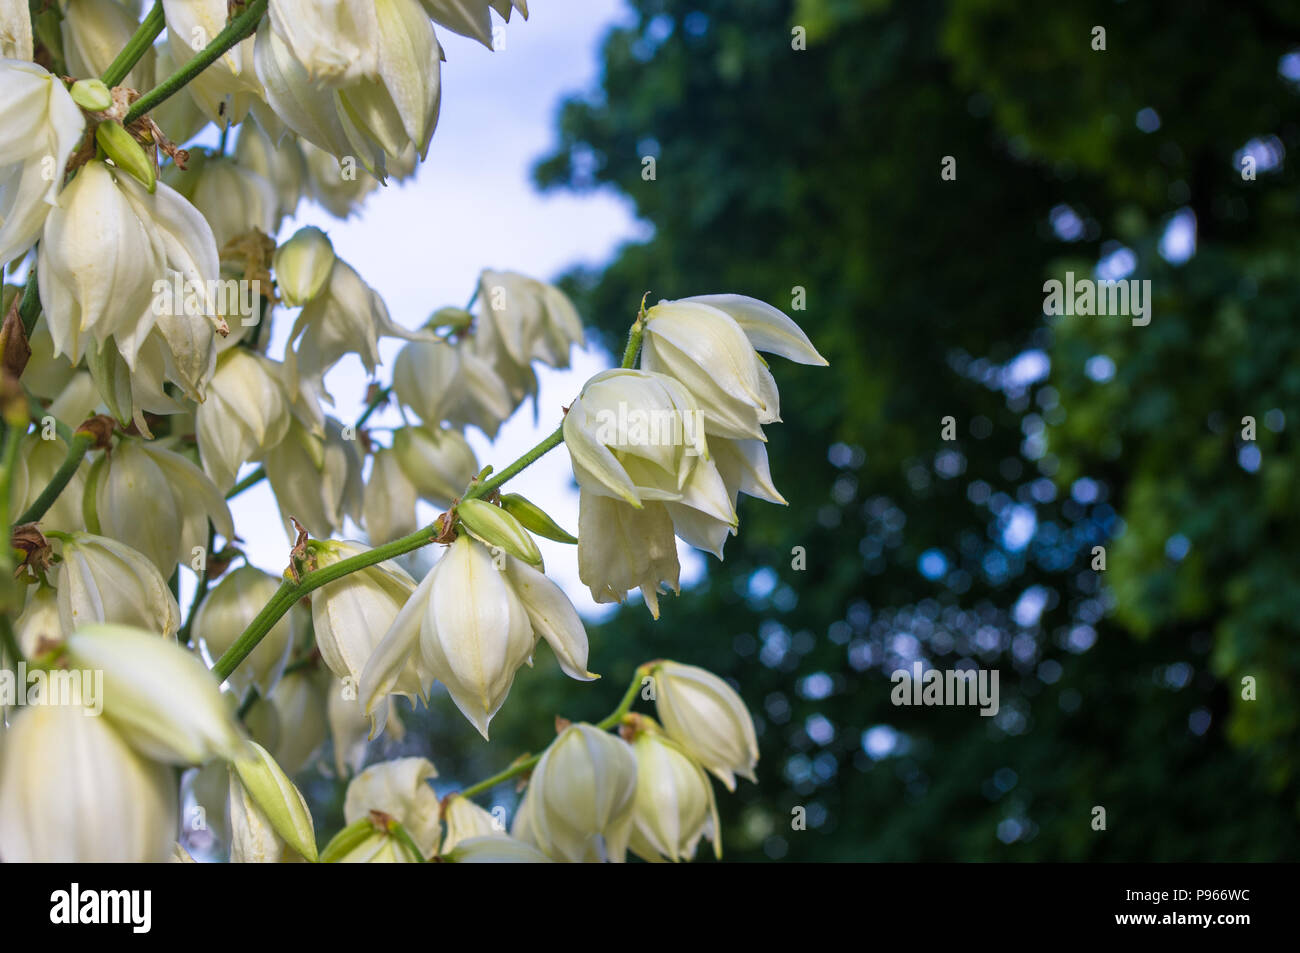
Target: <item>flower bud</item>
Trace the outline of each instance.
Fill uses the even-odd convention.
[[[136,12],[117,0],[67,0],[63,3],[62,42],[67,69],[72,76],[87,77],[102,75],[131,38],[138,26]],[[146,90],[153,86],[153,68],[154,54],[151,47],[120,84],[138,90]]]
[[[314,863],[318,858],[313,823],[305,799],[266,750],[255,743],[250,742],[251,756],[236,759],[231,766],[239,782],[269,821],[276,834],[302,857]]]
[[[463,493],[469,482],[480,470],[475,454],[463,434],[456,430],[434,426],[400,428],[394,432],[392,450],[403,472],[421,497],[437,506],[446,508]]]
[[[104,715],[135,749],[151,759],[176,764],[201,764],[215,757],[230,759],[240,754],[244,744],[229,706],[225,702],[215,679],[195,656],[149,632],[120,625],[86,625],[67,637],[67,656],[73,667],[103,670]]]
[[[721,678],[701,668],[666,661],[657,665],[653,672],[657,713],[666,733],[693,758],[722,781],[731,792],[735,789],[735,774],[755,782],[754,769],[759,757],[753,721],[740,696]]]
[[[574,544],[578,543],[578,539],[561,528],[548,514],[535,504],[518,494],[510,493],[500,495],[501,508],[513,516],[527,529],[544,538],[563,543]]]
[[[624,862],[632,828],[634,799],[637,786],[637,761],[626,741],[586,723],[574,723],[563,730],[546,750],[534,771],[516,819],[512,835],[533,845],[553,860],[572,862]]]
[[[98,125],[95,130],[96,143],[106,156],[113,161],[114,165],[130,174],[152,195],[156,190],[156,172],[153,162],[142,147],[120,122],[107,120]]]
[[[279,589],[279,581],[256,567],[245,565],[226,573],[198,606],[194,616],[193,633],[214,662],[230,649]],[[231,683],[242,696],[250,686],[255,686],[264,698],[273,690],[292,651],[293,637],[290,616],[286,614],[280,618],[230,677]]]
[[[466,499],[457,504],[456,512],[461,522],[471,535],[490,548],[497,548],[535,567],[542,566],[542,558],[535,542],[519,522],[502,508],[478,499]]]
[[[721,860],[720,827],[714,793],[705,771],[678,745],[655,729],[641,732],[631,744],[637,761],[637,787],[634,809],[634,829],[631,836],[630,850],[647,861],[669,860],[674,862],[693,859],[701,836],[707,836],[714,846],[715,855]]]
[[[504,837],[508,836],[504,825],[492,814],[464,796],[456,795],[446,801],[443,808],[443,817],[446,823],[446,831],[440,849],[442,855],[447,855],[460,843],[471,838],[488,837]]]
[[[440,835],[439,801],[428,780],[438,775],[434,765],[425,758],[409,757],[371,765],[348,783],[344,804],[344,818],[350,824],[366,818],[371,812],[378,811],[394,819],[404,827],[426,859],[436,852]]]
[[[112,94],[108,87],[99,79],[91,78],[77,81],[69,88],[69,92],[73,99],[82,109],[90,111],[104,111],[109,109],[113,104]]]
[[[287,437],[264,454],[266,471],[287,529],[291,515],[318,537],[328,536],[341,529],[345,515],[358,521],[362,514],[363,488],[361,456],[356,439],[345,439],[343,429],[334,418],[326,418],[324,436],[315,435],[296,419],[292,421]]]
[[[282,302],[288,307],[299,307],[316,298],[326,286],[336,260],[332,244],[324,232],[312,226],[302,228],[276,250],[273,265]]]
[[[178,606],[158,568],[139,552],[113,539],[86,533],[74,533],[62,542],[62,556],[56,580],[60,618],[64,631],[69,633],[89,623],[111,623],[142,628],[166,639],[174,639],[180,623]]]
[[[242,783],[233,766],[226,767],[228,778],[228,804],[226,813],[230,830],[230,863],[279,863],[283,860],[285,843],[270,819],[247,788]]]
[[[164,862],[170,855],[178,822],[178,797],[172,771],[167,766],[150,761],[130,748],[106,718],[91,717],[79,707],[62,705],[30,705],[19,711],[7,730],[0,763],[0,853],[6,862],[111,863]]]

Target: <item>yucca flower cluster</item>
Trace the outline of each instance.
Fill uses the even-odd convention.
[[[412,175],[428,152],[441,104],[442,28],[492,46],[494,22],[529,16],[523,0],[162,0],[141,19],[119,0],[62,0],[33,12],[25,0],[0,3],[0,265],[24,284],[5,287],[0,345],[0,515],[11,542],[0,558],[0,861],[190,861],[194,827],[182,824],[182,804],[201,806],[206,837],[195,852],[239,862],[492,862],[690,860],[703,838],[722,854],[712,775],[733,791],[737,775],[755,781],[756,729],[736,689],[708,671],[666,660],[642,665],[620,706],[599,724],[558,722],[547,750],[440,800],[429,760],[406,757],[367,765],[372,737],[404,733],[403,712],[443,691],[483,738],[543,641],[566,676],[585,683],[598,678],[583,619],[546,570],[535,537],[576,545],[578,573],[598,601],[621,601],[636,588],[657,618],[664,588],[678,586],[678,539],[721,558],[741,493],[783,504],[769,473],[763,428],[780,420],[777,385],[759,350],[806,364],[826,363],[797,325],[777,308],[743,295],[704,295],[640,308],[622,366],[595,375],[557,416],[557,429],[534,450],[506,466],[484,467],[465,436],[471,426],[490,438],[538,391],[537,364],[566,369],[585,332],[576,307],[559,288],[513,271],[484,269],[469,307],[438,307],[419,329],[395,322],[381,295],[317,227],[278,240],[282,224],[310,197],[344,220],[383,182]],[[229,499],[266,479],[294,544],[281,567],[254,567],[242,553]],[[506,483],[562,442],[581,491],[576,537]],[[378,376],[381,337],[405,342],[358,421],[331,417],[326,375],[349,354]],[[344,828],[322,846],[295,775],[320,762],[330,740],[334,775],[347,781]],[[474,802],[502,779],[529,776],[513,818]],[[402,407],[405,424],[384,435],[364,425],[390,399]],[[438,558],[420,579],[396,560],[428,546]],[[221,148],[181,147],[209,123],[223,129]],[[270,353],[274,322],[290,322],[284,353]],[[416,522],[419,500],[442,511],[431,526]],[[656,718],[630,710],[636,698],[654,699]],[[178,599],[182,572],[196,580],[193,599]]]

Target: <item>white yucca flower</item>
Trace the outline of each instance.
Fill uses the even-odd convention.
[[[754,771],[759,755],[753,720],[740,697],[723,679],[702,668],[666,661],[656,666],[653,672],[657,713],[666,733],[696,761],[720,779],[730,791],[735,789],[735,774],[756,782]]]
[[[457,795],[452,797],[445,802],[443,809],[443,817],[446,824],[446,830],[440,849],[440,854],[445,855],[451,852],[462,842],[473,838],[492,837],[508,837],[504,824],[486,810],[465,797]]]
[[[277,206],[275,221],[276,231],[285,218],[293,216],[307,188],[307,166],[305,157],[295,137],[286,135],[278,138],[272,135],[252,116],[240,123],[240,134],[234,153],[237,164],[254,172],[271,183],[275,191]]]
[[[480,470],[475,454],[462,433],[450,428],[421,426],[401,428],[394,432],[392,450],[402,471],[415,488],[420,497],[442,508],[449,507],[454,499],[459,498],[469,483]]]
[[[410,534],[417,529],[417,490],[402,468],[395,452],[390,449],[380,449],[373,456],[371,471],[363,492],[363,522],[372,545],[380,545]]]
[[[60,616],[64,632],[70,632],[91,623],[111,623],[142,628],[166,639],[173,640],[181,624],[179,607],[159,569],[143,554],[117,540],[87,533],[74,533],[62,539],[61,554],[56,580]]]
[[[251,36],[230,48],[186,87],[209,119],[220,124],[241,122],[261,92],[253,64],[253,40]],[[168,32],[168,48],[174,62],[184,63],[209,44],[225,26],[229,15],[228,0],[162,0]]]
[[[827,365],[798,325],[778,309],[760,300],[739,295],[717,294],[661,302],[647,311],[640,367],[675,377],[694,395],[704,413],[707,433],[733,439],[764,439],[762,425],[780,420],[778,391],[772,375],[755,350],[774,353],[801,364]]]
[[[400,402],[409,408],[426,424],[434,426],[444,422],[475,425],[493,439],[503,421],[513,413],[517,404],[510,398],[506,385],[488,362],[472,351],[462,342],[454,345],[442,340],[418,340],[406,344],[399,353],[394,365],[394,392]]]
[[[0,99],[0,128],[6,131],[0,139],[0,269],[24,253],[39,237],[49,211],[56,203],[66,163],[80,141],[84,128],[84,116],[61,82],[36,63],[0,59],[0,82],[5,94]]]
[[[148,558],[164,577],[169,577],[179,563],[191,564],[196,552],[207,545],[209,523],[226,540],[235,536],[230,511],[220,491],[202,470],[185,457],[156,443],[124,438],[92,467],[88,476],[99,532],[132,547]]]
[[[537,360],[551,367],[565,368],[569,367],[571,347],[583,345],[584,337],[581,321],[571,301],[555,287],[517,273],[484,270],[479,279],[477,321],[472,339],[474,349],[489,362],[511,389],[512,399],[517,403],[529,395],[535,395],[537,384],[530,362]]]
[[[565,728],[549,746],[535,768],[514,823],[513,836],[532,845],[553,860],[565,862],[624,862],[632,830],[638,766],[630,745],[619,738],[590,724],[576,723]]]
[[[195,149],[185,171],[172,165],[163,177],[197,208],[210,225],[218,250],[224,249],[230,241],[255,229],[267,235],[273,235],[279,224],[279,198],[271,181],[253,169],[225,156],[211,155]]]
[[[434,765],[425,758],[407,757],[372,765],[349,782],[344,800],[344,818],[349,825],[366,818],[375,810],[394,819],[404,827],[426,859],[436,852],[440,835],[440,815],[438,798],[428,781],[438,775]],[[387,858],[404,861],[409,858],[399,857]]]
[[[426,679],[434,678],[443,683],[460,711],[487,739],[489,723],[506,699],[519,667],[530,661],[539,638],[547,640],[566,674],[582,681],[596,677],[586,670],[588,647],[585,629],[570,602],[553,582],[520,560],[462,535],[451,545],[408,600],[368,662],[361,678],[361,698],[368,713],[375,712],[389,694],[400,691],[400,680],[418,656],[418,668]]]
[[[363,496],[362,459],[357,440],[345,438],[343,427],[334,418],[326,418],[323,436],[313,433],[298,420],[293,420],[285,438],[266,452],[264,459],[268,477],[287,530],[291,526],[290,517],[294,517],[317,537],[326,537],[340,530],[345,516],[361,521]]]
[[[209,389],[208,399],[199,407],[196,416],[197,437],[203,468],[223,492],[233,486],[240,466],[279,444],[288,432],[291,416],[288,395],[280,379],[279,366],[268,359],[242,348],[234,348],[221,356]]]
[[[289,307],[300,307],[312,301],[325,290],[337,259],[328,236],[318,228],[307,226],[300,229],[286,242],[277,247],[273,262],[279,295],[283,303]]]
[[[31,60],[33,56],[33,34],[29,6],[24,0],[0,0],[0,59]]]
[[[637,787],[634,808],[634,823],[629,846],[633,853],[648,861],[670,860],[674,862],[693,859],[700,837],[706,837],[713,843],[715,856],[721,859],[720,826],[715,796],[708,776],[683,748],[661,733],[653,725],[647,730],[641,731],[631,744],[637,761]]]
[[[599,603],[622,602],[630,590],[639,588],[649,611],[656,620],[659,614],[658,597],[666,586],[679,592],[680,568],[672,520],[663,504],[648,502],[640,510],[618,500],[580,490],[579,499],[578,564],[580,580],[590,588],[594,600]]]
[[[0,763],[0,855],[9,863],[135,863],[167,861],[178,826],[179,801],[173,770],[134,751],[105,717],[88,717],[88,711],[68,705],[30,705],[19,711],[6,730]]]
[[[304,67],[312,79],[323,84],[348,84],[374,74],[378,67],[378,25],[374,0],[271,0],[269,11],[271,28]]]

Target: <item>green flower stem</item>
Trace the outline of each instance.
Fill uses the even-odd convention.
[[[231,499],[248,489],[259,482],[267,476],[266,471],[264,467],[260,467],[243,479],[237,482],[225,496],[227,500]]]
[[[252,0],[244,10],[228,22],[226,26],[206,47],[169,77],[134,103],[124,118],[124,124],[128,124],[144,115],[180,90],[228,50],[253,33],[267,9],[269,0]]]
[[[29,270],[23,294],[19,308],[19,317],[26,333],[30,337],[41,312],[41,306],[35,262],[33,261],[29,266]]]
[[[303,574],[297,583],[285,580],[272,598],[235,642],[214,664],[213,673],[224,682],[242,661],[252,652],[273,626],[297,601],[320,587],[354,572],[400,556],[432,543],[441,531],[439,520],[409,535],[327,566]],[[563,441],[562,428],[557,430],[490,480],[466,492],[466,498],[476,498],[490,492],[534,462]]]
[[[356,422],[355,426],[358,430],[363,426],[370,417],[382,404],[386,402],[392,391],[392,386],[380,389],[370,401],[361,415]]]
[[[464,499],[478,499],[486,496],[551,450],[563,443],[563,429],[562,424],[542,441],[500,472],[495,474],[488,480],[473,487],[464,494]]]
[[[161,0],[156,0],[150,11],[122,50],[110,65],[101,78],[105,85],[111,88],[120,84],[129,72],[151,47],[165,26],[165,17]]]
[[[390,819],[387,824],[388,833],[401,843],[406,850],[413,855],[417,863],[425,863],[426,859],[410,833],[397,819]]]
[[[470,798],[487,791],[500,784],[532,769],[539,762],[542,755],[538,754],[516,762],[497,774],[460,791],[457,796]],[[595,725],[598,729],[607,730],[618,725],[630,710],[636,698],[644,676],[650,672],[649,665],[642,665],[635,671],[634,676],[618,706],[612,713]]]
[[[49,483],[30,507],[17,518],[15,522],[18,525],[39,521],[56,500],[75,474],[95,440],[94,436],[86,432],[80,431],[73,434],[64,462],[56,472]]]
[[[628,369],[633,367],[640,349],[644,333],[644,325],[639,316],[631,327],[625,351],[621,363],[621,368]]]

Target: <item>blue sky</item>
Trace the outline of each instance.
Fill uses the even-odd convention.
[[[438,306],[466,304],[484,267],[517,271],[550,280],[577,263],[603,264],[621,242],[647,234],[628,203],[611,193],[540,195],[531,182],[531,165],[554,146],[557,110],[565,95],[590,89],[599,76],[599,46],[607,30],[630,16],[620,0],[534,0],[528,22],[516,15],[504,29],[504,46],[495,51],[440,29],[447,60],[442,67],[442,111],[428,158],[413,180],[371,193],[360,215],[342,223],[314,204],[304,204],[280,232],[282,241],[303,225],[316,225],[328,231],[337,253],[383,296],[396,322],[419,327]],[[539,422],[535,427],[530,404],[520,410],[491,445],[476,429],[468,434],[482,464],[505,465],[550,432],[586,378],[609,365],[609,356],[593,349],[575,353],[572,370],[559,373],[540,368]],[[288,542],[266,483],[236,498],[232,507],[245,550],[254,564],[278,574],[287,563]],[[511,485],[544,507],[571,532],[577,529],[577,500],[566,453],[556,449]],[[345,422],[356,419],[363,406],[367,378],[357,358],[349,355],[325,380],[337,403],[332,414]],[[548,571],[586,615],[600,612],[577,580],[575,548],[541,541]],[[280,357],[293,314],[279,310],[270,353]],[[388,382],[400,340],[384,340],[379,377]],[[391,408],[370,418],[375,427],[401,425],[399,413]],[[699,574],[699,555],[683,553],[683,580]],[[425,506],[421,518],[431,521],[437,511]],[[638,302],[627,303],[630,322]],[[351,526],[343,535],[356,538],[358,530]]]

